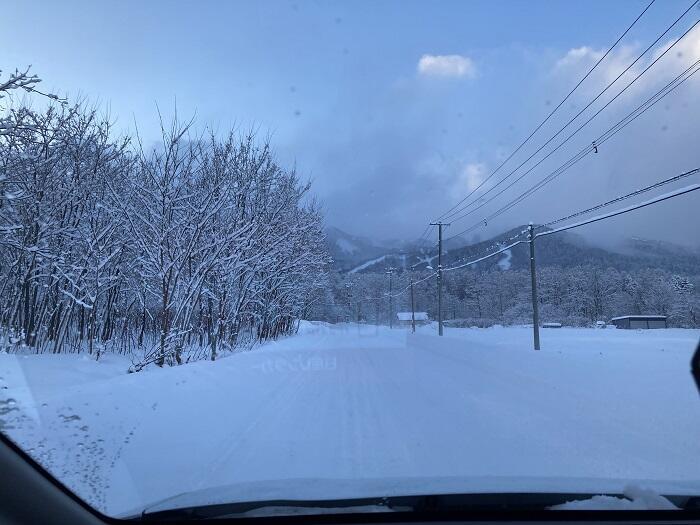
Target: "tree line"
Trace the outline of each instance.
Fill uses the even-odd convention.
[[[45,352],[119,352],[133,356],[135,371],[150,363],[172,364],[203,357],[214,359],[221,352],[293,332],[313,296],[325,286],[330,259],[325,249],[321,209],[296,172],[279,166],[268,140],[258,140],[256,133],[195,134],[192,122],[160,122],[161,138],[155,146],[145,147],[137,137],[117,136],[108,118],[86,103],[62,104],[51,103],[43,110],[6,106],[0,120],[0,349]],[[31,90],[33,77],[18,72],[0,87],[0,98],[15,89]]]
[[[544,266],[537,269],[539,310],[541,322],[558,322],[568,326],[592,326],[598,321],[608,321],[614,316],[650,314],[667,315],[670,327],[700,328],[700,274],[680,275],[662,269],[648,268],[626,271],[589,264],[568,267]],[[497,324],[507,325],[532,323],[532,308],[529,270],[521,269],[502,270],[496,267],[479,269],[466,268],[445,273],[443,295],[443,318],[454,326],[474,326],[485,327]],[[347,321],[388,324],[390,308],[393,313],[411,310],[409,289],[391,299],[386,296],[389,290],[388,275],[384,273],[333,274],[331,287],[323,301],[319,301],[312,313],[315,318],[331,322]],[[437,319],[437,292],[435,276],[418,283],[431,272],[405,271],[393,274],[393,291],[402,291],[414,280],[415,311],[427,311],[431,319]]]

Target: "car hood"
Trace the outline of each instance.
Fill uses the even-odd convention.
[[[663,494],[686,495],[700,495],[700,480],[674,481],[665,480],[580,478],[476,476],[478,477],[418,477],[347,479],[305,478],[248,481],[213,487],[207,487],[171,496],[125,513],[121,517],[128,517],[174,509],[231,503],[276,500],[332,500],[423,495],[432,494],[490,494],[497,493],[510,494],[553,493],[592,494],[620,494],[629,486],[637,486]]]

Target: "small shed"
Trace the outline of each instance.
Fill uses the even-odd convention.
[[[667,316],[661,315],[629,315],[612,318],[610,323],[618,328],[629,329],[646,329],[667,328]]]
[[[412,322],[412,312],[397,312],[396,315],[399,326],[410,326]],[[428,324],[430,320],[427,312],[415,312],[415,320],[417,325],[421,325]]]
[[[558,322],[549,322],[545,323],[542,323],[542,328],[562,328],[562,324]]]

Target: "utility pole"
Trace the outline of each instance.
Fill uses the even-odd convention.
[[[539,329],[538,300],[537,294],[536,277],[534,242],[535,238],[533,225],[530,221],[528,228],[528,237],[530,252],[531,287],[532,296],[533,318],[533,325],[534,347],[535,350],[540,350]]]
[[[438,226],[438,273],[437,277],[438,293],[438,320],[439,336],[443,336],[443,327],[442,304],[442,232],[443,226],[448,226],[451,224],[438,221],[439,222],[429,224]]]
[[[349,323],[351,322],[351,318],[352,300],[353,296],[351,283],[346,283],[345,285],[347,296],[347,309],[348,313],[346,322]]]
[[[415,333],[415,305],[414,294],[413,279],[411,279],[410,282],[411,301],[412,317],[412,332]]]
[[[393,271],[396,269],[390,266],[385,273],[389,275],[389,297],[388,295],[389,303],[389,325],[390,329],[393,328],[393,316],[392,311],[393,307],[392,300],[392,279]]]

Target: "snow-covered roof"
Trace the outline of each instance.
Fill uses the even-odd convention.
[[[664,320],[668,317],[664,315],[628,315],[626,316],[621,316],[612,318],[611,321],[621,320],[626,319],[649,320]]]
[[[397,312],[397,316],[398,320],[403,321],[412,321],[412,312]],[[428,320],[428,316],[427,312],[415,312],[415,321],[424,321]]]

